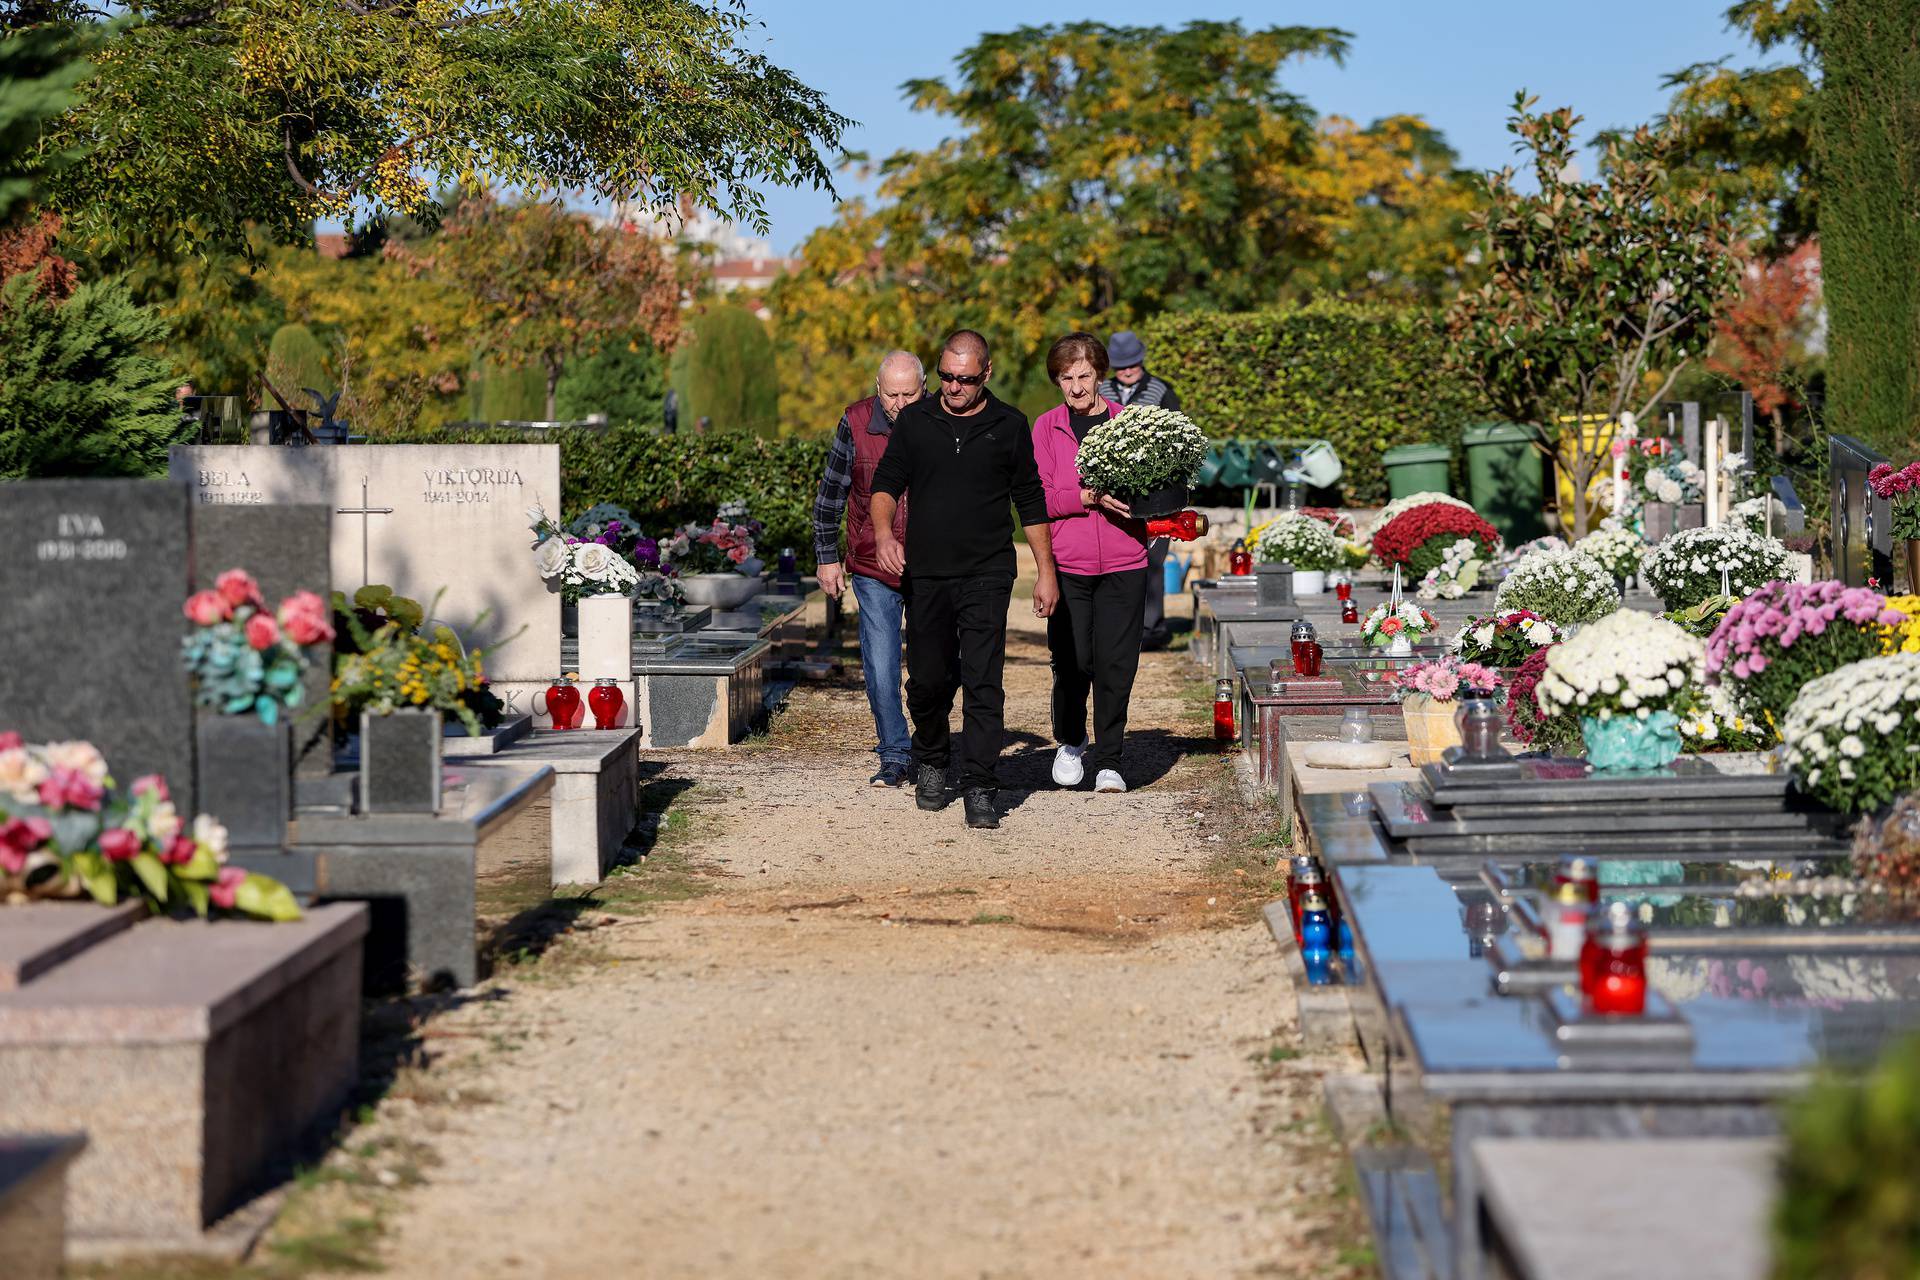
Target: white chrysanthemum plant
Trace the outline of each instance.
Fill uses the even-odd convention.
[[[1463,538],[1454,542],[1444,553],[1441,564],[1427,571],[1416,591],[1421,599],[1463,599],[1478,583],[1486,562],[1481,559],[1483,548],[1472,539]]]
[[[1848,813],[1872,812],[1909,791],[1920,790],[1920,653],[1896,653],[1849,664],[1807,683],[1787,711],[1782,730],[1787,762],[1803,790],[1833,808]]]
[[[1209,445],[1203,432],[1185,414],[1159,406],[1133,405],[1090,431],[1078,448],[1077,465],[1082,485],[1127,501],[1168,490],[1186,490],[1194,483]]]
[[[1790,571],[1789,551],[1779,539],[1756,533],[1744,525],[1726,524],[1677,531],[1653,548],[1641,565],[1643,580],[1660,597],[1669,612],[1691,608],[1715,596],[1745,597],[1766,582],[1784,579]]]
[[[1294,568],[1293,587],[1296,594],[1319,594],[1325,591],[1328,572],[1343,563],[1345,559],[1340,540],[1327,523],[1298,512],[1286,512],[1261,526],[1254,541],[1253,550],[1256,561],[1266,564],[1289,564]]]
[[[1569,640],[1548,650],[1545,671],[1534,691],[1542,715],[1573,714],[1579,718],[1591,761],[1601,768],[1652,768],[1668,764],[1680,752],[1680,713],[1692,703],[1693,691],[1704,685],[1705,643],[1666,619],[1633,610],[1619,610],[1583,628]]]
[[[1649,547],[1639,534],[1609,516],[1599,527],[1575,544],[1575,548],[1596,560],[1615,578],[1623,581],[1637,574]]]
[[[1420,492],[1391,500],[1359,533],[1356,541],[1370,548],[1375,534],[1398,515],[1419,506],[1436,503],[1472,510],[1472,504],[1438,492]]]
[[[1521,560],[1501,583],[1495,595],[1496,612],[1527,610],[1562,627],[1594,622],[1617,611],[1621,605],[1618,582],[1602,563],[1578,549],[1537,552]]]

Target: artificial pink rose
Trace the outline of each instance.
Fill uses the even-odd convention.
[[[216,588],[219,594],[230,606],[237,608],[250,603],[257,608],[265,608],[257,582],[242,569],[231,569],[221,574],[216,581]]]
[[[0,869],[10,874],[17,874],[25,869],[28,856],[51,839],[52,829],[49,823],[39,818],[12,818],[0,824]]]
[[[104,795],[104,789],[84,774],[71,769],[57,768],[39,785],[38,793],[41,805],[56,812],[69,808],[98,812]]]
[[[280,640],[280,629],[272,617],[263,612],[254,614],[245,625],[245,635],[249,646],[258,651],[263,651],[275,645]]]
[[[170,800],[170,794],[164,775],[150,773],[134,780],[130,788],[131,794],[136,797],[143,796],[151,790],[158,800],[164,802]]]
[[[104,786],[108,777],[108,768],[104,757],[92,743],[81,740],[48,743],[43,749],[48,765],[53,768],[70,770],[81,774],[96,785]]]
[[[737,545],[728,550],[727,554],[730,561],[735,564],[740,564],[748,557],[746,547]]]
[[[208,626],[230,619],[232,615],[232,607],[220,593],[210,590],[196,593],[188,599],[183,607],[184,614],[197,626]]]
[[[334,637],[328,606],[315,593],[303,591],[290,596],[281,603],[278,613],[278,622],[295,645],[306,646],[331,641]]]
[[[176,835],[164,843],[160,856],[162,861],[170,865],[183,865],[191,861],[195,857],[198,847],[196,843],[190,836]]]
[[[0,733],[0,750],[12,750],[24,747],[24,737],[16,731],[5,731]]]
[[[99,848],[102,855],[110,862],[121,862],[130,861],[142,851],[143,841],[137,833],[125,827],[115,827],[103,831],[99,838]]]
[[[209,887],[209,895],[213,904],[223,909],[232,910],[235,906],[238,888],[246,881],[248,872],[236,867],[225,867],[219,873],[217,878]]]

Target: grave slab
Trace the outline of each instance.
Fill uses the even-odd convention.
[[[68,959],[112,935],[129,928],[145,915],[145,908],[135,901],[104,908],[92,902],[38,901],[6,908],[0,931],[0,992],[16,990]]]
[[[179,647],[190,626],[181,610],[191,584],[188,493],[182,485],[162,480],[34,480],[0,484],[0,715],[0,728],[18,731],[30,742],[82,739],[95,743],[123,784],[150,772],[164,775],[183,810],[193,810],[194,712]]]
[[[254,446],[178,446],[170,454],[170,476],[191,486],[195,506],[321,504],[332,510],[330,561],[334,586],[350,595],[367,582],[386,584],[424,604],[470,646],[485,648],[488,674],[498,687],[531,680],[544,684],[556,674],[561,630],[559,596],[533,570],[525,509],[537,501],[556,507],[560,499],[558,445],[520,445],[374,445],[298,449]]]
[[[640,730],[539,731],[494,758],[508,764],[531,763],[552,768],[550,873],[552,885],[598,884],[615,861],[638,816]]]
[[[97,943],[0,999],[0,1129],[49,1128],[86,1132],[90,1144],[74,1166],[67,1206],[70,1233],[96,1243],[130,1243],[157,1249],[191,1245],[210,1224],[254,1192],[299,1139],[343,1105],[357,1073],[364,907],[333,904],[289,924],[148,920]]]

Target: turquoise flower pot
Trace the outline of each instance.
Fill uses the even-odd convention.
[[[1676,714],[1660,709],[1643,720],[1630,715],[1617,715],[1605,721],[1592,717],[1581,717],[1580,723],[1589,761],[1595,769],[1609,771],[1630,771],[1660,769],[1672,763],[1680,754],[1682,746]]]

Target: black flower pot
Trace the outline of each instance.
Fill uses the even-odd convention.
[[[1189,488],[1183,484],[1163,487],[1144,494],[1119,494],[1113,495],[1127,505],[1134,517],[1144,519],[1157,518],[1173,515],[1185,508],[1189,500]]]
[[[253,714],[229,715],[202,713],[195,720],[198,782],[195,807],[219,820],[227,829],[230,849],[279,852],[284,849],[292,805],[292,727],[285,719],[269,726]]]
[[[443,721],[438,711],[398,711],[388,715],[362,714],[360,803],[364,812],[434,814],[440,810]]]

